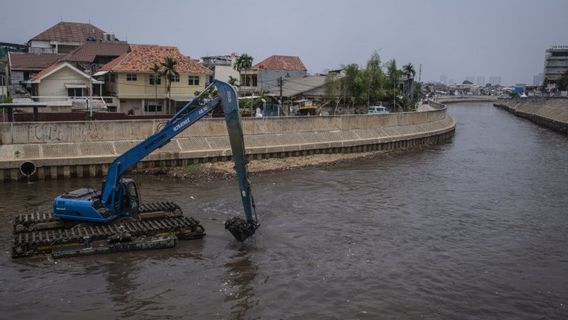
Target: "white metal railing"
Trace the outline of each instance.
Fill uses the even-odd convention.
[[[88,100],[102,101],[106,105],[113,105],[117,104],[117,97],[107,96],[74,96],[76,97],[70,96],[30,96],[31,101],[38,102],[84,102]]]

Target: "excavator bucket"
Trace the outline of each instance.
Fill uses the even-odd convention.
[[[243,242],[249,237],[253,235],[258,227],[258,225],[252,224],[247,222],[241,217],[236,216],[230,218],[226,220],[225,225],[225,229],[229,231],[239,242]]]

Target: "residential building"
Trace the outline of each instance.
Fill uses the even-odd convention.
[[[91,41],[85,43],[72,51],[60,59],[60,61],[70,62],[83,71],[90,74],[96,73],[101,67],[122,55],[130,50],[128,43],[120,41]]]
[[[241,93],[265,92],[279,86],[280,78],[285,79],[299,78],[307,75],[307,69],[299,57],[293,56],[274,55],[253,66],[250,70],[241,71],[240,84]]]
[[[230,55],[218,56],[209,56],[201,58],[201,63],[206,67],[213,71],[213,78],[220,81],[229,82],[232,77],[238,81],[240,79],[240,75],[238,71],[234,69],[234,67],[237,57],[236,53],[231,53]]]
[[[29,81],[33,87],[31,91],[33,96],[38,96],[38,101],[42,101],[65,100],[83,97],[93,95],[101,95],[103,82],[95,79],[89,75],[67,62],[58,62],[44,69],[32,77]]]
[[[8,52],[27,52],[27,46],[18,44],[0,42],[0,87],[8,86],[9,82],[8,75]],[[2,93],[7,90],[1,89],[0,96],[4,94]]]
[[[130,44],[130,51],[124,54],[103,66],[94,76],[104,78],[105,86],[102,94],[116,96],[118,100],[117,111],[136,115],[149,114],[167,114],[172,113],[185,104],[194,96],[196,92],[204,90],[209,78],[214,73],[200,63],[181,54],[177,47]],[[171,82],[171,91],[167,93],[167,80],[162,76],[154,75],[150,69],[154,63],[160,64],[167,56],[177,60],[176,70],[180,75]]]
[[[9,80],[9,84],[14,85],[23,85],[35,75],[44,69],[55,63],[65,55],[61,54],[40,54],[28,53],[8,52],[8,60],[7,73]]]
[[[31,53],[68,53],[88,41],[100,41],[104,40],[111,41],[115,40],[113,35],[105,33],[104,31],[93,25],[88,23],[66,22],[62,21],[35,36],[28,41],[29,51]]]
[[[544,71],[544,77],[548,82],[554,83],[561,78],[564,73],[568,71],[568,45],[556,45],[558,46],[553,46],[546,50],[545,56]]]

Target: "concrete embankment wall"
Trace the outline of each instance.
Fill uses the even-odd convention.
[[[446,108],[442,106],[433,111],[382,115],[360,115],[313,117],[269,118],[248,118],[243,120],[247,153],[250,158],[262,158],[296,156],[311,154],[343,152],[359,152],[375,150],[391,150],[415,147],[420,145],[440,143],[452,137],[455,129],[455,121],[446,114]],[[0,123],[0,180],[19,180],[24,178],[20,171],[21,164],[29,160],[38,168],[33,177],[40,179],[69,177],[103,176],[111,162],[118,156],[161,128],[165,122],[161,120],[139,120],[135,121],[111,121]],[[137,168],[187,165],[193,163],[227,160],[231,154],[224,118],[210,118],[201,120],[186,130],[161,149],[157,150],[137,164]]]
[[[483,102],[496,102],[497,100],[498,99],[494,96],[442,96],[437,99],[436,102],[444,104],[461,103]]]
[[[526,99],[502,100],[494,104],[494,106],[502,108],[516,115],[527,119],[535,123],[540,125],[562,133],[568,134],[568,99],[564,98],[528,98]]]

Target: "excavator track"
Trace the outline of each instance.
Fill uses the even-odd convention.
[[[30,213],[19,214],[14,220],[14,233],[26,232],[51,229],[68,228],[81,223],[76,221],[64,221],[54,218],[50,210],[43,210]],[[174,202],[154,202],[152,203],[146,203],[141,205],[138,212],[134,218],[140,220],[159,219],[165,217],[170,217],[183,216],[183,213],[180,207]]]
[[[12,254],[13,258],[45,254],[51,254],[55,257],[60,257],[122,251],[168,248],[175,246],[177,240],[184,240],[201,239],[205,234],[203,228],[197,220],[184,216],[179,206],[172,202],[156,202],[141,205],[139,213],[132,217],[123,218],[108,224],[101,224],[78,222],[64,222],[54,218],[50,212],[39,212],[20,214],[15,218]]]

